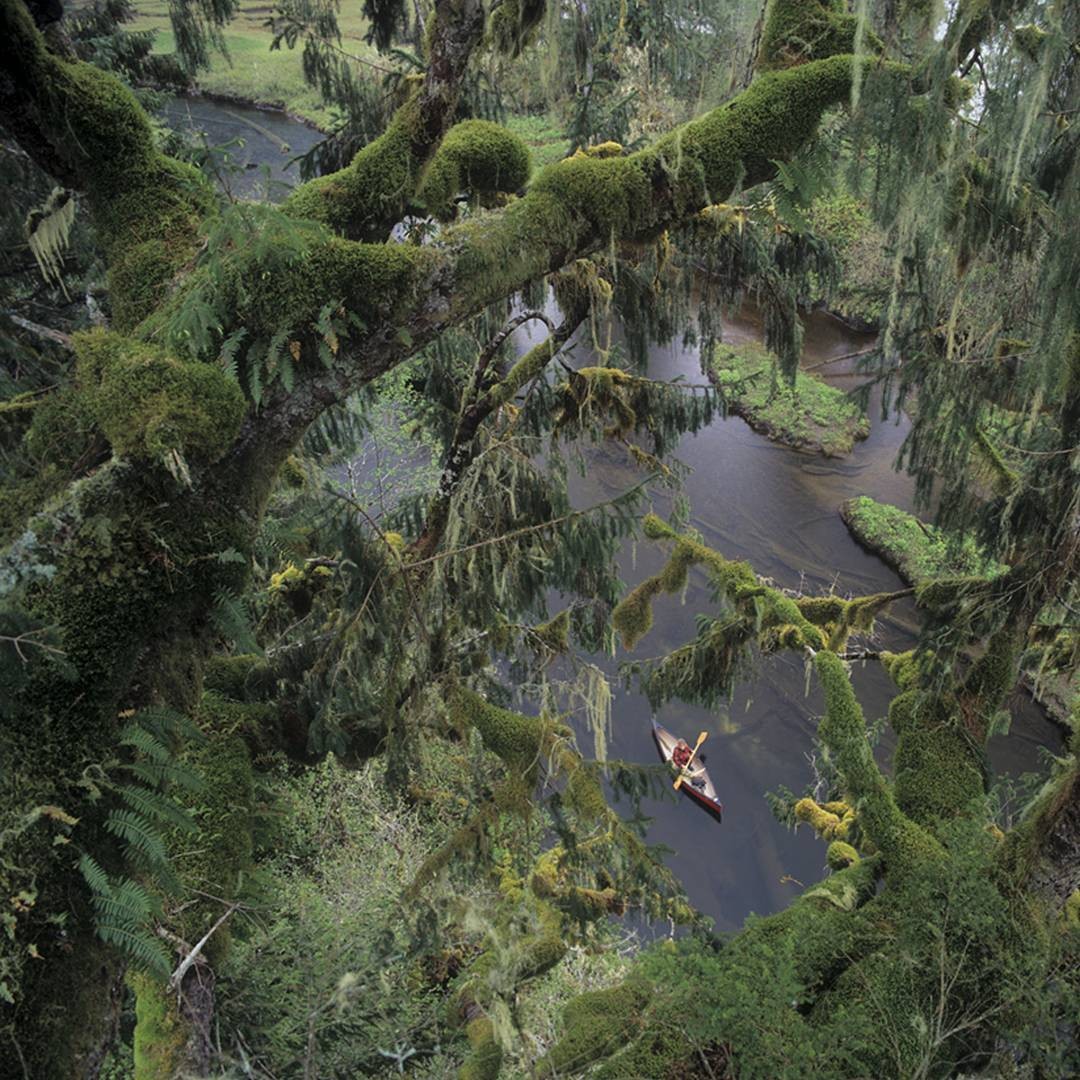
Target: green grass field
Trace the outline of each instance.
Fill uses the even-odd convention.
[[[329,126],[332,112],[324,106],[317,91],[305,84],[300,49],[269,50],[273,35],[266,23],[272,9],[270,4],[243,4],[224,34],[228,55],[215,54],[208,70],[198,73],[198,86],[206,92],[232,95],[262,104],[280,106],[322,126]],[[136,19],[129,25],[133,29],[150,29],[156,31],[155,52],[174,52],[174,38],[170,27],[167,0],[135,0]],[[359,14],[359,5],[344,5],[340,18],[344,49],[363,60],[376,60],[376,51],[362,40],[367,23]]]
[[[228,56],[215,54],[208,69],[197,76],[199,88],[211,94],[226,94],[261,104],[281,107],[327,129],[332,122],[332,110],[325,106],[316,90],[304,83],[300,48],[270,50],[273,35],[266,23],[273,7],[267,3],[244,3],[224,35]],[[549,115],[510,116],[506,124],[528,143],[536,169],[563,158],[569,145],[556,121]],[[156,31],[155,51],[166,53],[174,51],[174,38],[169,21],[167,0],[135,0],[136,17],[130,28]],[[343,49],[361,61],[383,63],[375,49],[363,41],[367,23],[359,12],[360,4],[344,5],[339,15]]]

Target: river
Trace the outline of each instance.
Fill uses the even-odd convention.
[[[737,929],[748,913],[766,914],[783,908],[806,885],[825,875],[825,845],[805,827],[794,833],[777,824],[763,795],[783,784],[800,794],[811,775],[807,760],[822,704],[817,688],[807,696],[802,658],[784,654],[761,661],[754,677],[740,684],[729,707],[715,713],[673,702],[657,718],[674,732],[692,740],[701,729],[710,732],[705,748],[709,770],[726,808],[722,825],[687,800],[646,800],[644,810],[652,819],[647,840],[671,848],[669,863],[685,885],[691,901],[723,930]],[[837,512],[843,500],[862,493],[910,510],[913,506],[913,481],[892,468],[908,426],[903,414],[882,418],[874,401],[870,436],[841,461],[812,456],[775,445],[734,417],[716,420],[695,436],[684,436],[675,454],[692,469],[686,483],[693,523],[707,542],[727,556],[744,559],[781,586],[858,595],[904,587],[896,573],[853,541]],[[257,167],[269,166],[274,181],[296,182],[296,170],[281,167],[318,140],[318,133],[280,114],[195,99],[181,99],[170,105],[169,118],[187,118],[215,144],[242,137],[244,169],[233,184],[234,193],[253,197],[265,190]],[[667,652],[693,637],[695,614],[712,610],[701,572],[694,571],[685,598],[665,596],[656,601],[654,626],[632,655],[593,658],[611,679],[614,701],[610,757],[644,763],[658,761],[650,726],[651,709],[643,696],[620,685],[618,663]],[[1016,775],[1045,769],[1039,749],[1061,750],[1061,732],[1027,696],[1017,692],[1012,702],[1011,734],[990,740],[989,755],[995,771]],[[619,452],[589,448],[587,474],[573,481],[574,504],[585,506],[607,499],[641,479]],[[807,317],[802,365],[810,366],[865,348],[871,339],[849,329],[822,311]],[[648,374],[653,378],[701,381],[697,350],[674,344],[651,348]],[[877,664],[855,667],[854,684],[869,721],[884,716],[895,689]],[[624,545],[619,572],[629,588],[659,569],[665,558],[658,545],[642,540]],[[903,601],[880,621],[876,645],[901,650],[913,642],[916,623],[913,605]],[[749,313],[725,322],[724,339],[733,342],[763,337],[760,323]],[[830,381],[849,388],[855,379],[851,361],[823,367]],[[877,751],[885,761],[894,744],[887,730]],[[591,362],[587,350],[579,345],[573,359],[578,366]],[[663,515],[668,508],[667,496],[657,492],[654,506]],[[527,328],[515,336],[519,350],[531,344]],[[591,737],[582,731],[582,747],[591,747]]]
[[[299,165],[293,160],[309,150],[324,137],[319,131],[291,118],[285,113],[232,102],[220,102],[195,96],[170,98],[163,111],[163,119],[174,129],[188,133],[197,146],[213,149],[214,171],[219,182],[233,197],[246,199],[267,198],[278,202],[299,180]]]

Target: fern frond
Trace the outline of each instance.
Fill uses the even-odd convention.
[[[157,792],[141,786],[128,785],[118,789],[118,793],[131,809],[145,817],[152,818],[166,822],[188,833],[197,831],[197,827],[183,807]]]
[[[44,280],[49,283],[60,285],[67,297],[67,291],[62,278],[62,259],[75,218],[76,202],[73,193],[57,186],[51,193],[43,206],[32,211],[27,217],[26,226],[28,244]]]
[[[161,788],[172,783],[196,794],[205,788],[205,780],[190,768],[173,763],[160,763],[144,760],[121,765],[120,768],[138,778],[152,788]]]
[[[256,639],[249,615],[243,600],[226,591],[220,591],[216,596],[212,617],[222,636],[230,640],[235,644],[237,653],[261,654],[262,651]]]
[[[149,706],[140,710],[134,718],[134,722],[167,744],[175,740],[181,740],[201,745],[206,741],[205,735],[195,722],[185,714],[163,706]]]
[[[154,734],[139,724],[130,724],[121,731],[118,741],[122,745],[132,747],[137,750],[151,760],[160,763],[165,763],[171,760],[173,752]]]
[[[143,967],[148,970],[166,977],[171,973],[171,958],[163,943],[151,936],[149,932],[138,927],[112,923],[102,923],[97,926],[98,935],[103,941],[118,948]]]
[[[100,865],[88,853],[83,853],[79,859],[78,867],[88,886],[94,894],[110,895],[111,891],[108,875]]]
[[[130,850],[141,855],[154,867],[168,866],[168,859],[163,839],[154,826],[141,815],[129,810],[114,810],[107,816],[105,823],[106,830],[125,842]]]

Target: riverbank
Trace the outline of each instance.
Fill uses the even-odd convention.
[[[280,113],[291,120],[326,134],[335,126],[335,110],[324,103],[318,91],[304,80],[302,48],[271,48],[273,33],[267,24],[270,8],[264,4],[242,3],[223,36],[228,55],[213,51],[208,68],[200,72],[189,95],[224,104]],[[569,148],[561,123],[550,113],[508,116],[505,124],[529,145],[535,170],[563,158]],[[376,80],[395,65],[363,40],[369,23],[360,15],[360,6],[344,6],[338,14],[343,49],[355,58],[358,68],[369,67]],[[169,19],[167,0],[139,0],[131,28],[155,33],[154,52],[167,53],[175,52],[175,39]]]
[[[267,21],[272,8],[264,3],[243,2],[223,34],[227,55],[215,50],[211,54],[209,67],[198,74],[198,93],[215,99],[284,111],[302,122],[327,130],[333,125],[333,113],[323,102],[317,89],[308,85],[304,79],[302,50],[284,47],[271,51],[273,33]],[[130,28],[155,32],[154,52],[175,53],[175,39],[169,19],[168,0],[139,0]],[[378,62],[377,51],[363,40],[367,25],[358,5],[344,5],[338,15],[343,48],[364,65]]]
[[[855,442],[866,438],[870,431],[869,420],[845,393],[811,374],[799,370],[793,387],[786,384],[776,370],[776,358],[760,344],[748,342],[736,346],[721,344],[716,347],[708,375],[723,395],[729,411],[745,420],[755,431],[785,446],[830,457],[841,457],[851,453]]]
[[[935,577],[958,575],[994,577],[1004,572],[1007,567],[988,558],[969,535],[951,543],[942,531],[897,508],[865,496],[845,500],[840,506],[840,515],[852,536],[864,547],[875,554],[896,571],[905,582],[914,586]],[[1028,670],[1021,675],[1022,684],[1046,710],[1049,716],[1066,730],[1070,730],[1071,703],[1080,688],[1063,677],[1040,677],[1036,671]]]

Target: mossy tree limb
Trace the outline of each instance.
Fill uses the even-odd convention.
[[[272,336],[296,330],[301,353],[293,386],[275,383],[256,405],[252,394],[234,434],[235,400],[220,386],[217,348],[183,358],[156,344],[139,358],[139,374],[156,374],[141,399],[164,409],[129,443],[117,419],[126,404],[108,379],[87,368],[95,423],[111,429],[116,460],[79,479],[32,521],[35,551],[56,573],[33,584],[35,613],[57,627],[69,667],[42,662],[31,680],[24,711],[2,735],[13,775],[41,782],[55,802],[83,810],[69,762],[96,761],[113,752],[121,710],[165,698],[182,709],[199,701],[201,666],[216,637],[209,616],[217,596],[237,591],[276,471],[317,416],[466,317],[553,269],[618,239],[644,238],[743,185],[760,182],[809,138],[824,110],[847,99],[853,60],[842,55],[761,76],[746,93],[636,156],[576,159],[544,173],[529,193],[503,210],[451,228],[429,247],[356,242],[332,230],[382,239],[387,219],[413,194],[448,122],[464,68],[478,38],[476,1],[448,0],[435,5],[445,48],[435,43],[426,82],[396,120],[395,146],[408,142],[404,180],[384,203],[387,218],[351,217],[313,193],[296,196],[318,223],[302,234],[302,259],[278,262],[276,243],[244,244],[216,281],[198,258],[204,238],[225,217],[210,186],[195,170],[159,153],[146,115],[115,77],[51,53],[21,0],[0,0],[0,120],[42,167],[84,195],[108,261],[114,331],[137,343],[159,332],[185,302],[217,295],[230,334],[244,326]],[[63,910],[77,881],[47,837],[30,842],[17,861],[34,868],[42,898],[40,910]],[[68,986],[66,953],[54,948],[33,970],[23,993],[23,1016],[54,1017]],[[314,321],[332,299],[364,325],[326,368],[314,361]],[[178,385],[214,390],[222,413],[176,417],[172,393]],[[30,1024],[42,1075],[71,1072],[65,1049]],[[183,482],[145,452],[169,449],[174,427],[192,453]],[[270,210],[258,221],[258,240],[298,221],[283,210]],[[93,934],[89,920],[73,916],[66,928],[78,951]],[[18,795],[5,791],[5,811],[20,807]]]

